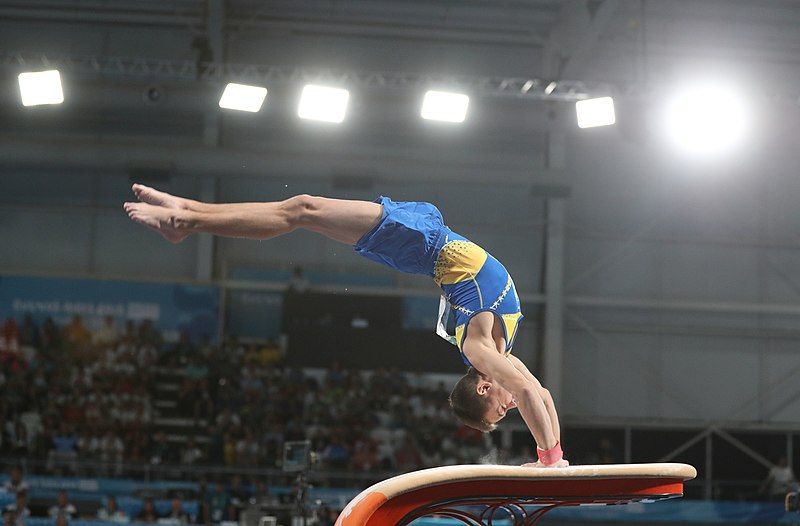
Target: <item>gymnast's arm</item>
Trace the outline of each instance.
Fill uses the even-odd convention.
[[[487,324],[488,330],[482,323],[476,324],[477,317],[470,322],[470,329],[463,344],[463,352],[472,365],[478,370],[493,379],[513,396],[519,411],[540,449],[549,450],[557,445],[557,440],[553,430],[553,425],[545,403],[537,386],[529,380],[503,355],[499,353],[494,341],[491,336],[491,321]]]
[[[513,355],[508,355],[508,359],[517,370],[527,379],[536,386],[549,414],[553,431],[556,441],[560,442],[560,427],[559,420],[554,401],[549,391],[541,385],[539,381],[528,369],[523,362]]]

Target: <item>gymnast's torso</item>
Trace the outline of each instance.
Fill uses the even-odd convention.
[[[490,254],[476,244],[448,229],[434,267],[434,280],[442,289],[455,315],[455,334],[457,345],[461,349],[470,319],[479,312],[490,311],[497,315],[503,322],[506,344],[506,355],[511,351],[519,322],[522,317],[520,303],[512,278],[502,264]]]
[[[395,202],[384,196],[375,201],[383,205],[382,219],[353,246],[360,255],[379,263],[404,272],[429,275],[442,289],[455,314],[455,335],[457,346],[461,349],[467,330],[468,321],[479,312],[492,311],[503,321],[506,343],[506,355],[510,352],[519,322],[522,318],[520,303],[511,276],[499,261],[479,246],[449,229],[444,223],[440,211],[431,203],[409,202]],[[465,363],[469,363],[461,353]]]

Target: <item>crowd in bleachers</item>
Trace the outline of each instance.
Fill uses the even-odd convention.
[[[19,458],[47,458],[49,468],[62,463],[69,465],[81,460],[104,461],[119,467],[124,459],[137,462],[144,458],[149,442],[148,432],[153,418],[152,397],[150,392],[152,367],[158,358],[158,333],[150,323],[143,323],[139,327],[129,324],[121,331],[117,331],[111,318],[93,333],[84,326],[80,316],[75,316],[69,324],[59,328],[50,318],[37,327],[30,316],[26,316],[18,328],[12,319],[5,321],[0,351],[3,367],[0,373],[0,416],[3,423],[1,451]]]
[[[119,323],[110,316],[90,328],[78,314],[62,326],[50,319],[37,324],[31,316],[5,320],[0,331],[0,456],[7,462],[24,463],[32,474],[141,477],[143,467],[181,467],[165,473],[197,482],[201,487],[192,516],[178,503],[187,520],[205,522],[235,518],[243,501],[263,492],[264,477],[251,476],[252,470],[280,470],[285,441],[309,440],[318,462],[312,469],[352,476],[333,480],[338,484],[362,485],[394,473],[432,466],[483,461],[522,464],[534,457],[530,450],[515,455],[496,447],[491,437],[456,423],[447,404],[448,385],[433,376],[384,370],[364,371],[342,368],[334,360],[326,371],[287,367],[277,346],[249,344],[230,339],[219,345],[193,342],[186,335],[167,343],[155,325],[148,321]],[[621,462],[621,455],[609,439],[601,439],[597,449],[585,448],[570,457],[576,463]],[[188,424],[178,436],[164,424],[166,408]],[[146,498],[126,502],[128,520],[135,520],[146,506]],[[165,375],[177,381],[166,406],[158,386]],[[165,517],[174,503],[162,498],[150,519]],[[25,488],[5,507],[27,509]],[[104,501],[105,514],[121,513]],[[235,474],[238,470],[245,475],[244,484]],[[781,497],[786,488],[770,492]]]
[[[327,371],[284,367],[280,352],[274,347],[229,341],[220,345],[198,344],[185,337],[166,344],[156,325],[146,321],[119,326],[111,316],[92,328],[77,314],[61,326],[49,318],[38,325],[31,316],[5,320],[0,338],[0,421],[4,422],[0,439],[0,452],[5,459],[32,460],[30,471],[46,475],[135,476],[127,468],[145,465],[196,465],[189,477],[204,480],[201,510],[210,510],[204,518],[227,518],[235,490],[226,478],[210,476],[206,487],[203,468],[280,468],[284,441],[309,440],[318,462],[313,469],[355,473],[377,473],[407,471],[428,466],[475,461],[493,446],[487,436],[457,424],[448,410],[446,385],[425,375],[379,370],[370,372],[344,369],[334,362]],[[159,426],[157,378],[164,372],[180,380],[172,393],[173,413],[192,423],[181,438]],[[248,489],[264,482],[247,478]]]
[[[5,320],[0,350],[3,366],[0,375],[0,417],[4,423],[0,447],[5,454],[48,460],[47,469],[75,471],[82,461],[101,461],[108,474],[120,474],[125,464],[195,464],[279,468],[284,440],[310,440],[324,467],[339,470],[409,470],[425,466],[474,461],[492,446],[487,436],[456,424],[447,406],[447,386],[424,375],[381,370],[370,372],[342,369],[334,362],[322,375],[283,366],[278,351],[231,340],[220,345],[196,344],[184,336],[174,343],[164,343],[158,328],[148,321],[118,326],[110,316],[91,331],[78,314],[62,327],[48,319],[38,326],[29,315],[20,320]],[[155,425],[158,411],[154,403],[154,378],[165,369],[181,379],[174,397],[177,413],[195,423],[183,440],[176,440]]]

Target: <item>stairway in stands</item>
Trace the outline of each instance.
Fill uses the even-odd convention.
[[[158,367],[155,373],[153,396],[154,417],[152,431],[154,435],[160,431],[164,431],[167,436],[167,440],[179,450],[185,445],[189,437],[193,436],[198,446],[203,447],[208,442],[207,431],[207,421],[203,419],[194,420],[191,413],[183,413],[179,407],[178,398],[180,387],[184,379],[184,371],[180,368]]]

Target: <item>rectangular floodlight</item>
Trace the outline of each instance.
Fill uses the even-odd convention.
[[[579,128],[586,128],[613,125],[616,121],[613,99],[610,97],[600,97],[602,98],[588,99],[576,102],[576,107],[577,119]]]
[[[469,97],[465,94],[435,91],[426,91],[423,101],[421,112],[422,119],[458,123],[464,122],[469,104]]]
[[[326,122],[341,123],[344,119],[346,113],[349,97],[349,91],[344,89],[334,88],[315,85],[307,85],[303,88],[298,109],[298,116],[303,119],[317,120]]]
[[[48,70],[48,71],[20,73],[18,77],[20,89],[21,98],[23,106],[30,106],[62,103],[64,99],[59,71],[57,70]]]
[[[219,101],[219,107],[223,108],[249,112],[258,112],[261,108],[267,94],[267,89],[263,87],[253,86],[234,83],[228,83]]]

